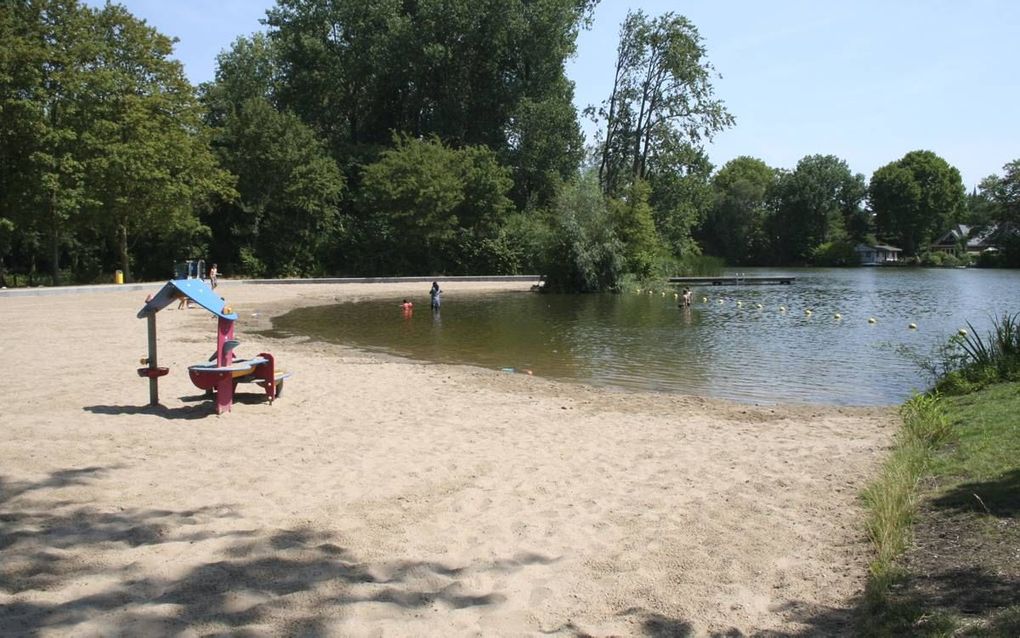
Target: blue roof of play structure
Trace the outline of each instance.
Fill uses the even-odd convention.
[[[237,320],[237,313],[224,314],[225,301],[216,294],[205,281],[198,279],[178,279],[168,281],[160,291],[138,312],[137,317],[142,318],[155,314],[173,302],[178,300],[182,297],[186,297],[220,318],[231,320]]]

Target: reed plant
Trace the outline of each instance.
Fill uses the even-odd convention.
[[[1020,313],[1004,313],[993,320],[992,329],[984,336],[967,321],[967,329],[952,337],[946,345],[938,350],[937,360],[925,366],[935,377],[935,388],[941,392],[952,394],[960,394],[974,391],[994,382],[1020,380]]]

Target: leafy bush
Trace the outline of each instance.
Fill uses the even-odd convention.
[[[601,291],[615,289],[623,272],[625,260],[623,244],[616,235],[596,175],[590,171],[573,183],[566,185],[557,197],[550,225],[550,231],[543,248],[543,273],[546,277],[545,290],[580,292]]]
[[[855,247],[854,243],[849,241],[835,241],[821,244],[817,246],[812,250],[811,259],[812,263],[817,266],[844,266],[858,263],[858,259],[854,249]]]

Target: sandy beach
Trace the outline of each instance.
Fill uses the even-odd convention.
[[[869,555],[858,496],[886,454],[897,420],[892,409],[748,405],[691,397],[616,392],[493,370],[405,360],[297,338],[277,341],[252,333],[289,308],[377,297],[424,296],[428,284],[253,285],[227,282],[218,289],[241,317],[236,330],[243,353],[273,352],[281,368],[294,372],[282,397],[270,406],[252,385],[222,417],[188,378],[186,367],[213,352],[215,323],[206,311],[166,309],[158,314],[160,363],[172,370],[159,384],[163,409],[148,409],[148,383],[134,372],[146,351],[146,322],[135,317],[146,293],[125,291],[42,297],[0,297],[0,347],[6,372],[0,408],[0,635],[489,636],[839,635],[848,632],[849,608],[863,587]],[[479,291],[528,288],[529,283],[444,283],[444,304]]]

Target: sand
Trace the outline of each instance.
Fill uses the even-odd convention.
[[[848,632],[849,609],[863,588],[869,554],[858,495],[887,453],[897,421],[891,409],[747,405],[690,397],[616,392],[493,370],[416,362],[297,338],[274,340],[251,333],[288,307],[374,297],[424,296],[424,284],[259,285],[228,282],[219,289],[238,312],[239,353],[273,352],[280,366],[295,373],[282,398],[270,405],[257,394],[242,395],[230,414],[215,416],[212,405],[188,380],[186,367],[212,352],[215,323],[204,310],[165,310],[158,315],[160,362],[172,370],[160,383],[163,410],[147,409],[147,382],[134,372],[146,350],[146,322],[135,318],[145,293],[126,291],[47,297],[0,298],[0,347],[5,374],[0,409],[0,635],[329,635],[344,636],[559,635],[837,635]],[[528,284],[444,283],[446,305],[477,291],[527,288]]]

